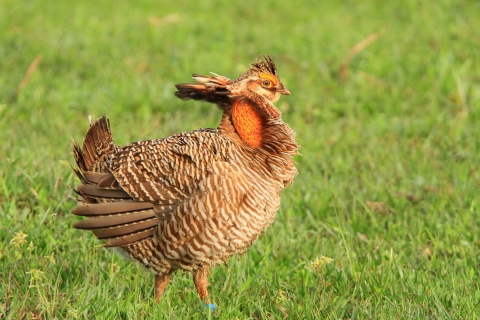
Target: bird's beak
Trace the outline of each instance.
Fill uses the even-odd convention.
[[[286,88],[284,87],[276,91],[279,93],[283,95],[289,95],[291,94],[289,90]]]

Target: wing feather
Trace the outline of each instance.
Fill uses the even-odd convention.
[[[71,212],[87,218],[74,224],[74,228],[92,230],[99,239],[107,239],[105,246],[123,246],[139,241],[156,234],[157,238],[170,245],[169,249],[172,255],[186,255],[189,251],[189,244],[194,239],[200,253],[209,251],[203,247],[209,241],[208,237],[221,230],[225,231],[235,220],[235,209],[242,197],[242,193],[232,189],[247,180],[230,166],[224,153],[220,152],[218,133],[214,130],[199,130],[162,139],[137,142],[122,148],[114,147],[107,119],[103,117],[92,124],[87,134],[89,143],[85,142],[82,150],[75,144],[76,159],[80,169],[78,174],[83,182],[76,191],[85,198],[82,204]],[[96,148],[90,145],[97,138],[102,138],[106,141],[96,143],[102,148]],[[104,151],[114,149],[115,153],[105,154]],[[247,190],[240,186],[239,190]]]

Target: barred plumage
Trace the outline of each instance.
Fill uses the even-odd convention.
[[[280,81],[273,60],[267,56],[264,61],[256,61],[248,71],[235,80],[216,75],[210,76],[192,75],[196,83],[179,84],[175,96],[184,99],[204,100],[217,104],[224,112],[218,129],[201,129],[160,139],[136,142],[124,147],[115,146],[108,121],[104,116],[91,124],[81,148],[73,141],[73,151],[79,170],[75,170],[82,183],[76,190],[81,197],[80,205],[71,212],[88,218],[78,222],[73,227],[93,231],[98,238],[106,240],[105,246],[118,248],[155,273],[155,295],[159,300],[172,273],[179,269],[193,271],[195,284],[202,299],[208,302],[207,279],[209,266],[223,262],[235,252],[244,252],[272,222],[280,205],[280,193],[293,179],[297,172],[292,160],[298,149],[293,131],[281,120],[281,112],[272,104],[283,94],[290,94]]]

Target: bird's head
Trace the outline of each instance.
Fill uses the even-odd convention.
[[[257,61],[251,65],[250,69],[239,77],[235,82],[239,84],[242,83],[246,89],[268,99],[272,102],[277,101],[281,95],[290,95],[290,92],[279,79],[274,61],[269,56],[265,56],[265,61]]]

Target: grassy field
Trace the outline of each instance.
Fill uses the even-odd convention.
[[[154,319],[220,318],[225,319],[472,319],[480,318],[480,170],[480,1],[272,1],[117,1],[53,2],[1,0],[0,11],[0,318],[15,319]],[[217,310],[210,313],[198,298],[189,274],[176,273],[160,305],[153,302],[153,276],[101,246],[92,234],[70,227],[78,218],[68,213],[76,204],[68,197],[77,181],[71,169],[70,137],[81,141],[88,127],[88,116],[108,115],[117,144],[160,137],[201,127],[217,127],[221,111],[206,103],[180,101],[173,96],[175,83],[189,81],[191,73],[215,72],[235,79],[262,53],[275,58],[281,79],[293,94],[278,101],[284,120],[296,131],[303,156],[297,158],[299,175],[284,194],[282,206],[273,225],[246,254],[212,270],[209,289]]]

